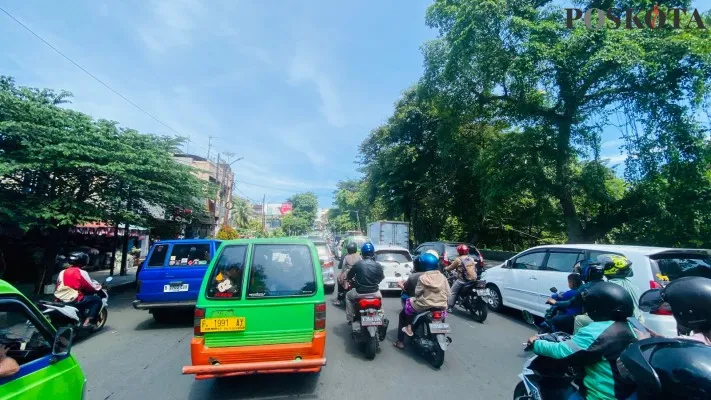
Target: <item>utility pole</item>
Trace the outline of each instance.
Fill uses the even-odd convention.
[[[214,137],[212,136],[208,136],[208,142],[207,157],[206,157],[209,161],[210,157],[211,147],[211,142]]]

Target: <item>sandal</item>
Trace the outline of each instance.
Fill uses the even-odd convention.
[[[403,327],[402,330],[407,336],[412,337],[414,334],[411,329],[408,329],[408,327]]]

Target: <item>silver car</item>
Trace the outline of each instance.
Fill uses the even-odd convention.
[[[335,289],[336,282],[335,269],[335,261],[333,255],[330,250],[328,244],[325,240],[312,240],[316,248],[322,268],[324,286],[326,293],[331,294]]]

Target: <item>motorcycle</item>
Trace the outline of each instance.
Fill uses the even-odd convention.
[[[412,327],[413,335],[410,339],[421,355],[427,359],[433,367],[440,368],[444,362],[445,351],[452,340],[447,334],[451,333],[451,328],[445,321],[447,313],[445,309],[433,309],[417,314],[414,319]]]
[[[371,360],[375,358],[376,353],[379,346],[379,342],[384,340],[386,334],[389,321],[385,316],[382,307],[382,302],[380,298],[374,296],[370,297],[360,298],[356,300],[356,311],[354,316],[354,320],[351,325],[352,330],[351,335],[354,341],[359,344],[367,359]]]
[[[522,371],[519,375],[520,381],[514,388],[513,400],[548,400],[567,399],[578,390],[579,386],[575,381],[580,374],[578,370],[572,368],[566,360],[560,360],[534,355],[524,363]],[[539,339],[554,342],[561,342],[572,339],[570,335],[562,332],[537,335]],[[531,351],[534,347],[529,343],[524,343],[524,351]]]
[[[540,325],[536,325],[535,322],[532,324],[537,326],[539,334],[550,333],[554,333],[552,318],[563,312],[557,308],[556,305],[551,305],[547,311],[544,317],[544,321]],[[527,315],[528,311],[524,311],[524,319],[529,322],[533,317]],[[557,293],[558,291],[556,287],[551,287],[550,290],[553,294]],[[573,334],[574,332],[562,331],[569,334]],[[560,331],[559,329],[556,331]]]
[[[459,305],[469,311],[473,319],[477,322],[483,323],[486,319],[488,315],[488,306],[492,301],[489,291],[486,286],[486,281],[482,280],[477,280],[468,283],[460,290],[455,302],[455,306]],[[451,287],[456,282],[457,277],[452,271],[446,273],[446,275]]]
[[[37,305],[40,310],[50,321],[55,328],[66,327],[71,327],[77,332],[88,331],[92,333],[99,331],[105,326],[108,316],[108,287],[113,278],[108,276],[102,285],[102,289],[95,293],[101,298],[102,303],[94,325],[87,328],[83,326],[83,322],[86,318],[86,315],[70,303],[40,300]]]

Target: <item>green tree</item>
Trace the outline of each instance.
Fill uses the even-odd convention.
[[[241,228],[246,227],[249,223],[249,219],[252,213],[252,209],[249,203],[244,199],[233,194],[232,222],[237,228]]]
[[[296,235],[303,235],[308,233],[311,229],[313,225],[313,222],[309,222],[305,217],[297,213],[292,212],[284,216],[282,219],[281,229],[285,232],[293,236]]]
[[[305,192],[296,194],[286,200],[292,204],[292,211],[290,214],[294,217],[289,220],[294,221],[298,219],[304,220],[307,226],[306,231],[310,230],[313,225],[317,215],[318,207],[318,200],[316,195],[312,192]],[[302,226],[299,222],[298,226]]]
[[[481,109],[498,116],[537,142],[529,158],[535,163],[526,166],[537,173],[535,183],[542,185],[542,190],[558,202],[570,242],[595,240],[639,215],[652,215],[646,204],[635,205],[643,188],[635,186],[619,197],[604,196],[607,203],[595,205],[597,213],[585,216],[578,207],[576,182],[581,178],[577,163],[582,156],[598,164],[591,169],[602,170],[599,156],[601,128],[610,125],[610,116],[615,115],[644,128],[642,132],[632,130],[625,136],[629,153],[634,156],[628,160],[628,177],[640,180],[655,177],[666,165],[697,170],[703,146],[703,132],[699,127],[697,114],[702,101],[709,93],[711,43],[708,30],[692,29],[609,29],[589,30],[581,22],[570,29],[565,26],[564,11],[550,2],[495,2],[438,0],[428,10],[427,23],[440,32],[440,38],[425,45],[426,70],[423,82],[432,90],[444,95],[453,110]],[[619,2],[597,2],[582,2],[602,9],[621,5],[645,8],[650,4],[645,1]],[[597,179],[595,186],[602,186],[606,174],[586,175],[586,179]],[[674,4],[689,7],[691,3],[683,1]],[[697,171],[692,181],[700,181]]]

